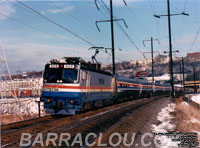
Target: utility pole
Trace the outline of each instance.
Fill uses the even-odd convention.
[[[145,46],[144,42],[146,41],[150,41],[151,43],[151,51],[152,65],[152,83],[154,83],[154,59],[153,52],[154,54],[153,47],[153,41],[158,41],[159,45],[160,43],[158,39],[153,39],[153,37],[151,37],[151,40],[143,40],[143,45]]]
[[[184,62],[184,58],[182,56],[182,75],[183,73],[182,80],[184,92],[185,94],[185,75]]]
[[[171,90],[172,88],[171,96],[174,101],[174,81],[173,70],[173,66],[172,51],[172,47],[171,32],[171,27],[170,12],[170,5],[169,0],[167,0],[167,4],[168,14],[168,21],[169,35],[169,50],[170,64],[169,62],[170,68],[170,75],[171,79],[170,77],[171,83]]]
[[[164,53],[169,53],[169,65],[170,77],[171,91],[171,98],[173,102],[174,100],[175,94],[173,93],[175,93],[174,89],[174,85],[173,72],[173,64],[170,63],[173,63],[172,54],[172,53],[179,52],[179,50],[175,50],[173,51],[168,51],[170,52],[164,51]]]
[[[182,62],[180,62],[180,81],[183,86],[182,79]]]
[[[154,84],[154,60],[153,57],[154,59],[153,52],[153,38],[151,36],[151,49],[152,63],[152,81]]]
[[[196,80],[196,75],[195,66],[193,66],[193,73],[194,85],[194,92],[197,93]]]
[[[110,22],[111,26],[111,43],[112,49],[111,47],[112,51],[112,60],[113,74],[115,74],[115,48],[114,44],[115,46],[114,41],[114,23],[112,22],[117,21],[123,21],[124,25],[128,28],[124,19],[113,19],[113,7],[112,0],[110,0],[110,20],[96,21],[96,26],[99,32],[100,30],[97,24],[97,23],[102,22]],[[95,4],[98,10],[100,10],[97,4],[97,0],[95,0]],[[127,5],[125,1],[126,0],[123,0],[124,4]]]
[[[113,17],[113,13],[112,0],[110,0],[110,13],[111,27],[111,32],[112,46],[112,56],[113,70],[113,74],[115,74],[115,56],[114,41],[114,32]]]
[[[170,5],[169,0],[167,0],[168,14],[168,26],[169,30],[168,28],[169,34],[169,50],[170,64],[169,62],[170,68],[170,75],[171,79],[170,77],[171,83],[171,90],[172,88],[171,96],[174,101],[174,86],[173,71],[173,62],[172,53],[172,49],[171,34],[171,27],[170,12]]]
[[[170,2],[171,1],[167,0],[167,4],[168,14],[166,15],[154,15],[154,17],[160,18],[162,16],[168,16],[168,23],[169,39],[169,66],[170,76],[171,92],[171,98],[173,102],[174,100],[175,95],[174,92],[175,94],[174,90],[174,86],[173,71],[173,63],[172,52],[172,48],[171,33],[171,21],[170,17],[176,15],[190,15],[185,13],[185,12],[178,14],[171,14],[170,11]]]

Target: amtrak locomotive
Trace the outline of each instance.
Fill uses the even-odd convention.
[[[65,57],[58,61],[54,59],[45,65],[45,66],[42,95],[41,100],[44,101],[44,107],[47,113],[58,114],[74,114],[79,111],[91,108],[95,106],[102,106],[114,103],[132,99],[140,97],[149,96],[153,92],[154,94],[159,93],[159,95],[164,94],[169,94],[170,90],[170,85],[152,85],[152,83],[142,82],[144,81],[135,80],[127,78],[118,77],[106,71],[100,70],[100,64],[93,64],[86,62],[80,57]],[[180,92],[184,90],[181,88],[174,88]]]

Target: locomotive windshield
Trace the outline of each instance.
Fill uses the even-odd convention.
[[[45,82],[47,82],[56,83],[58,79],[59,81],[61,77],[62,70],[57,68],[47,68],[46,67],[44,76]]]
[[[63,68],[63,66],[59,68],[57,67],[53,67],[53,68],[49,66],[46,66],[44,76],[44,82],[47,83],[62,83],[60,82],[65,83],[77,83],[77,79],[78,71],[77,69],[73,69]]]
[[[73,83],[76,79],[77,81],[77,75],[78,71],[75,69],[63,69],[62,75],[62,79],[64,83]]]

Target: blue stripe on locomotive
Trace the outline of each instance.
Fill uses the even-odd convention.
[[[56,106],[56,101],[58,102],[62,102],[62,108],[67,109],[74,108],[75,105],[78,111],[80,109],[83,107],[84,102],[88,101],[88,102],[96,100],[99,100],[108,99],[108,95],[109,96],[111,97],[113,94],[113,92],[89,92],[86,96],[86,92],[63,92],[43,91],[42,94],[44,101],[45,107],[51,107]],[[79,102],[75,104],[70,104],[70,100],[77,101]],[[48,103],[48,99],[52,100]]]
[[[79,92],[59,92],[47,91],[43,91],[42,94],[42,98],[43,96],[45,108],[49,108],[53,107],[57,105],[56,103],[59,102],[63,103],[62,104],[62,108],[74,108],[74,104],[75,105],[77,110],[80,110],[78,109],[82,108],[82,102],[84,101],[83,99],[85,95],[85,93]],[[73,100],[73,104],[70,103],[70,100]],[[50,99],[50,102],[48,102],[48,99]]]

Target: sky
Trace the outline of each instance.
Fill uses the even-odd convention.
[[[94,0],[73,0],[54,1],[50,0],[38,1],[32,1],[26,0],[22,1],[10,0],[0,0],[0,41],[5,52],[10,69],[12,74],[19,73],[26,71],[36,71],[43,70],[46,63],[52,59],[59,59],[63,57],[73,56],[77,56],[81,57],[87,61],[90,60],[95,51],[88,48],[93,46],[111,48],[111,43],[110,22],[98,22],[99,32],[95,23],[97,21],[110,20],[110,15],[107,10],[109,9],[109,0],[96,0],[97,7]],[[144,54],[146,58],[150,58],[151,45],[149,41],[145,41],[143,45],[143,40],[150,40],[150,38],[159,39],[160,44],[154,40],[154,51],[159,51],[160,54],[169,50],[168,29],[168,20],[166,16],[160,18],[156,18],[152,15],[167,15],[167,0],[126,0],[127,7],[122,0],[113,0],[113,11],[114,19],[124,19],[128,27],[126,27],[123,21],[114,21],[114,34],[116,62],[144,59]],[[170,4],[171,14],[180,14],[184,12],[189,14],[189,16],[181,15],[171,16],[172,44],[173,50],[180,50],[173,56],[181,57],[186,56],[188,52],[196,52],[200,51],[200,0],[170,0]],[[103,64],[110,64],[112,59],[110,50],[106,53],[103,49],[97,56],[97,60]],[[2,60],[2,53],[0,50],[0,57]]]

